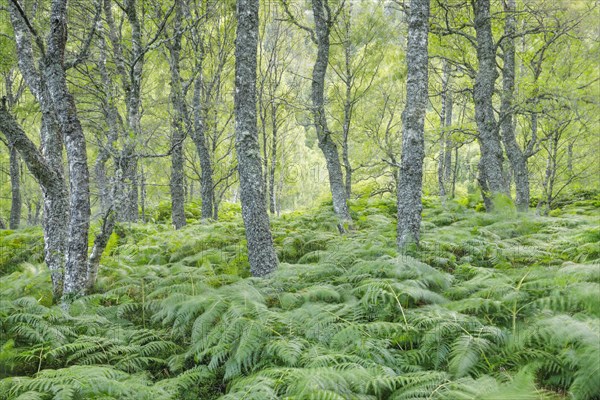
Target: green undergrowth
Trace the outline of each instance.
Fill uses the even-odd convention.
[[[49,275],[41,263],[41,247],[24,253],[24,243],[40,243],[39,231],[2,232],[1,243],[11,247],[11,253],[2,259],[0,288],[0,398],[5,399],[537,399],[600,399],[600,213],[594,200],[582,200],[563,206],[559,216],[516,215],[510,208],[486,215],[449,200],[444,206],[429,198],[425,203],[421,248],[399,256],[395,249],[395,205],[392,199],[363,199],[352,203],[353,230],[345,236],[338,235],[336,219],[328,206],[287,214],[273,220],[273,235],[281,265],[273,276],[263,280],[249,277],[243,226],[239,216],[213,223],[193,222],[179,232],[160,224],[119,226],[108,243],[95,293],[75,301],[68,313],[51,304]]]

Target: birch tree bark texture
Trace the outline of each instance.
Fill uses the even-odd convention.
[[[237,155],[243,220],[245,225],[249,260],[252,275],[259,277],[265,276],[274,271],[278,263],[277,257],[273,245],[264,193],[264,186],[258,137],[256,102],[256,83],[258,32],[258,22],[259,0],[238,0],[236,10],[238,23],[235,46],[235,95],[234,99],[235,119],[235,146]]]
[[[397,245],[401,251],[411,244],[419,244],[422,206],[422,191],[424,148],[424,121],[428,96],[428,39],[430,4],[428,0],[411,0],[410,9],[408,35],[408,45],[406,57],[407,68],[406,105],[402,115],[403,125],[402,150],[397,191],[397,207],[398,211],[397,234]]]
[[[311,95],[313,118],[318,140],[318,144],[326,161],[334,211],[340,220],[339,229],[345,231],[344,224],[352,222],[347,202],[347,194],[337,145],[334,141],[328,126],[325,110],[325,100],[324,95],[326,74],[329,61],[330,39],[330,33],[332,18],[328,0],[312,0],[313,13],[315,24],[315,37],[318,50],[312,74]]]
[[[477,57],[479,65],[473,90],[473,96],[475,107],[475,117],[478,133],[478,139],[481,151],[479,166],[480,182],[485,181],[486,188],[482,187],[482,192],[486,208],[489,212],[493,207],[493,197],[498,194],[507,194],[504,174],[502,165],[503,161],[503,153],[501,145],[498,124],[494,115],[493,98],[495,84],[498,74],[496,63],[496,48],[492,34],[490,8],[490,0],[475,0],[473,4],[475,19],[475,26],[477,45]]]

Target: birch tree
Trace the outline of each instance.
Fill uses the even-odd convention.
[[[347,194],[344,182],[338,147],[335,141],[331,130],[329,129],[325,107],[325,81],[329,60],[331,30],[343,7],[343,1],[337,10],[332,10],[328,0],[312,0],[311,4],[314,21],[314,29],[306,27],[296,20],[290,11],[288,0],[283,0],[284,9],[293,23],[309,33],[312,40],[317,46],[317,54],[312,71],[311,94],[311,112],[319,146],[325,158],[328,174],[330,190],[332,194],[333,208],[340,221],[338,227],[341,232],[345,231],[345,225],[351,223],[351,218],[347,201]]]
[[[493,96],[498,75],[496,63],[496,46],[492,34],[490,7],[490,0],[475,0],[473,4],[474,16],[474,26],[476,34],[476,49],[478,64],[478,69],[473,90],[473,97],[475,108],[475,119],[478,131],[478,141],[480,146],[481,154],[479,165],[480,182],[486,208],[489,212],[493,207],[493,197],[498,194],[508,194],[502,163],[504,159],[496,117],[494,113]]]
[[[428,96],[428,38],[430,5],[428,0],[411,0],[409,15],[408,40],[406,60],[407,68],[406,103],[402,117],[403,123],[402,150],[397,191],[397,207],[398,211],[397,232],[397,245],[402,250],[412,243],[419,244],[422,204],[421,199],[422,195],[423,161],[425,153],[424,144],[424,122]]]
[[[236,13],[238,23],[235,47],[235,128],[236,136],[235,145],[237,154],[242,208],[242,215],[246,231],[248,254],[252,275],[260,277],[268,275],[276,269],[278,262],[273,245],[265,199],[258,136],[256,102],[257,53],[258,39],[258,18],[259,4],[258,0],[238,0]]]

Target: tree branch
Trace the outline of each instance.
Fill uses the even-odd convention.
[[[30,22],[23,9],[17,0],[11,0],[21,17],[24,21],[29,30],[34,37],[36,43],[40,50],[43,55],[45,55],[45,48],[42,40],[35,29]]]

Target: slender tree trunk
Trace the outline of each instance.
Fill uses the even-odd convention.
[[[486,183],[487,189],[482,188],[485,198],[491,199],[495,195],[500,193],[507,194],[502,165],[503,157],[497,123],[494,113],[492,98],[495,84],[498,74],[496,67],[496,51],[491,29],[490,0],[475,0],[473,4],[475,19],[475,26],[477,41],[477,57],[479,66],[473,91],[473,95],[475,106],[475,118],[478,130],[478,139],[481,151],[480,168],[480,183],[483,179]],[[490,199],[486,204],[486,209],[490,211],[493,203]]]
[[[352,187],[352,175],[353,169],[349,157],[349,136],[352,114],[352,99],[351,88],[352,82],[351,78],[348,78],[346,85],[346,94],[344,108],[344,113],[342,146],[342,157],[345,173],[345,185],[346,195],[348,199],[351,197]],[[347,72],[349,77],[349,63],[347,60]]]
[[[117,205],[117,214],[120,221],[136,222],[139,217],[138,203],[139,199],[138,191],[136,142],[141,135],[141,85],[145,51],[142,44],[141,24],[138,17],[136,0],[126,0],[122,5],[131,29],[131,59],[126,61],[115,22],[112,13],[112,0],[104,0],[104,11],[108,27],[108,34],[113,50],[116,69],[121,78],[121,82],[125,93],[125,101],[127,112],[127,128],[122,134],[123,146],[118,157],[117,166],[122,170],[123,202]]]
[[[119,116],[114,96],[113,95],[113,82],[106,67],[107,61],[107,57],[106,42],[103,31],[102,24],[98,24],[97,32],[99,37],[100,59],[98,63],[98,67],[104,92],[103,105],[103,113],[108,127],[107,140],[106,144],[101,146],[95,163],[94,169],[99,196],[102,210],[107,210],[116,200],[110,197],[109,181],[106,169],[106,165],[112,154],[118,153],[114,148],[114,143],[119,139],[119,126],[118,122]],[[112,182],[112,184],[119,186],[119,195],[125,188],[122,179],[122,170],[114,173],[120,177],[119,181]],[[115,162],[115,168],[119,162]]]
[[[183,8],[180,0],[176,0],[175,5],[175,17],[173,23],[174,30],[170,44],[168,46],[170,55],[169,62],[171,73],[171,102],[173,110],[172,123],[172,145],[170,185],[172,213],[172,223],[177,230],[186,225],[186,221],[184,207],[185,198],[184,191],[184,169],[183,142],[185,138],[184,128],[185,118],[183,91],[181,86],[180,63],[180,58],[182,35],[182,30]]]
[[[200,187],[202,204],[201,207],[201,219],[206,220],[212,218],[216,220],[215,216],[218,215],[217,205],[213,203],[214,197],[214,193],[213,172],[211,159],[206,140],[205,115],[204,108],[202,104],[202,70],[200,70],[194,84],[194,97],[193,102],[194,124],[194,133],[193,140],[197,150],[200,159],[201,175]]]
[[[342,129],[342,158],[345,175],[345,186],[347,198],[350,199],[352,190],[352,175],[353,171],[349,156],[349,137],[353,110],[352,87],[354,83],[354,77],[352,72],[351,59],[351,52],[350,33],[351,23],[350,19],[351,9],[349,9],[347,18],[344,23],[345,27],[345,37],[343,42],[345,75],[344,76],[345,90],[344,109]]]
[[[328,127],[325,110],[324,92],[325,88],[325,80],[329,57],[330,39],[330,22],[326,16],[325,8],[328,0],[312,0],[312,6],[315,23],[315,34],[318,48],[316,61],[313,68],[311,89],[312,110],[314,122],[318,140],[318,144],[324,155],[327,167],[330,187],[332,193],[333,207],[336,214],[340,220],[339,228],[341,232],[345,231],[344,224],[352,222],[346,199],[347,195],[337,146],[333,139]]]
[[[112,207],[108,209],[103,217],[102,222],[101,231],[96,235],[90,256],[88,262],[86,276],[86,291],[89,293],[93,288],[95,284],[102,255],[107,245],[116,223],[116,218]]]
[[[280,200],[275,203],[276,207],[276,212],[279,217],[281,210],[281,199],[283,194],[284,182],[284,172],[286,164],[285,141],[285,136],[282,136],[280,146],[281,144],[281,170],[278,181],[277,186],[277,198]]]
[[[502,118],[500,124],[504,146],[513,171],[516,190],[516,206],[519,211],[526,211],[529,206],[529,177],[526,158],[516,139],[515,130],[515,126],[513,122],[513,101],[515,81],[515,41],[514,36],[516,32],[515,0],[506,0],[504,4],[505,6],[505,37],[502,43],[503,57],[504,64],[502,70],[503,90],[501,108],[501,114]]]
[[[9,167],[11,186],[11,195],[12,199],[11,206],[9,224],[9,228],[13,230],[18,229],[20,225],[21,217],[22,200],[21,195],[20,178],[19,159],[17,150],[15,146],[9,143],[9,150],[10,154],[9,163]]]
[[[445,139],[444,170],[444,182],[448,182],[451,178],[452,170],[452,155],[453,149],[455,145],[453,141],[452,135],[448,132],[446,132]],[[445,106],[446,104],[445,116],[446,120],[445,123],[446,129],[452,125],[453,113],[453,99],[451,91],[449,87],[445,96]]]
[[[452,94],[450,90],[450,70],[448,62],[444,62],[442,84],[442,109],[440,113],[440,125],[441,129],[439,158],[438,163],[438,184],[440,191],[440,195],[442,199],[448,195],[448,184],[451,183],[452,167],[452,151],[454,146],[451,134],[447,129],[452,125],[453,109],[453,103]]]
[[[237,0],[237,19],[238,23],[235,48],[235,123],[236,141],[235,145],[237,154],[243,219],[245,224],[248,253],[251,271],[253,276],[266,276],[276,269],[278,262],[273,244],[265,201],[258,137],[256,107],[256,83],[259,0]]]
[[[34,212],[34,217],[31,225],[38,225],[39,221],[40,214],[41,208],[39,198],[38,201],[35,202]]]
[[[140,209],[142,218],[142,222],[145,223],[147,222],[146,210],[146,206],[145,208],[147,194],[146,191],[146,178],[144,172],[143,163],[141,163],[140,166],[140,177],[141,181],[140,186]]]
[[[455,162],[454,167],[452,171],[452,183],[451,198],[455,198],[455,195],[456,183],[459,170],[458,150],[458,146],[457,145],[454,149],[455,157],[454,155]]]
[[[220,204],[220,200],[215,197],[212,202],[213,204],[213,211],[212,218],[214,221],[218,221],[219,209]]]
[[[438,178],[439,194],[443,203],[445,201],[446,193],[445,164],[446,160],[445,156],[447,152],[446,146],[448,133],[446,131],[446,112],[447,107],[449,76],[448,64],[445,60],[443,70],[441,100],[440,123],[440,148],[438,156]]]
[[[424,121],[428,97],[428,37],[430,5],[428,0],[411,0],[408,33],[408,43],[406,56],[407,72],[406,105],[402,116],[403,122],[402,153],[401,157],[399,181],[397,189],[397,206],[398,212],[397,235],[397,245],[402,251],[411,243],[419,244],[422,203],[422,187],[424,148]]]
[[[493,198],[491,197],[491,193],[488,185],[488,181],[486,178],[485,165],[480,160],[479,167],[477,176],[477,180],[480,186],[482,192],[482,196],[485,208],[489,211],[493,209]]]
[[[269,184],[269,167],[268,160],[269,162],[268,140],[267,117],[269,113],[269,107],[264,105],[265,101],[265,79],[262,79],[258,93],[258,114],[260,119],[260,123],[262,136],[262,163],[263,179],[265,191],[265,200],[268,205],[270,196],[269,193],[270,189]]]
[[[276,209],[276,195],[275,176],[277,161],[277,151],[278,129],[277,105],[272,102],[271,107],[272,136],[271,141],[271,161],[269,173],[269,210],[271,214],[274,214]]]

